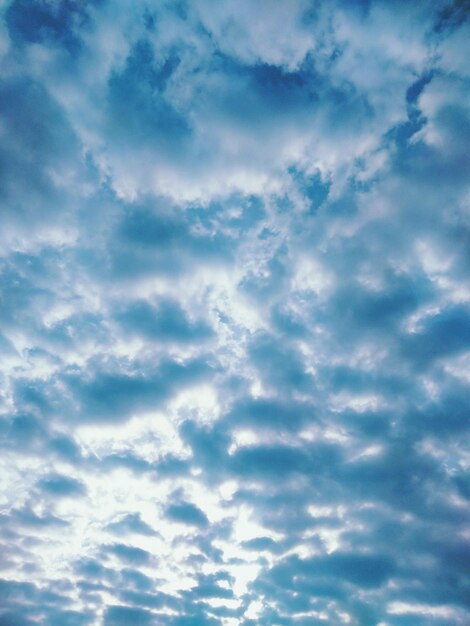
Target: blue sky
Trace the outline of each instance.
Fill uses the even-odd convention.
[[[467,1],[303,0],[8,0],[0,8],[0,623],[4,626],[462,626],[470,624],[470,71],[470,6]]]

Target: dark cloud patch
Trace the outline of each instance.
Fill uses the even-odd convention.
[[[302,559],[295,556],[284,559],[261,575],[254,586],[255,592],[274,596],[281,613],[293,615],[310,611],[320,604],[326,609],[328,602],[343,602],[346,598],[347,590],[358,586],[364,591],[382,586],[390,579],[395,569],[393,560],[386,556],[377,554],[371,555],[339,552],[331,555]],[[353,613],[359,608],[352,607]],[[361,610],[367,612],[366,606]]]
[[[433,76],[432,72],[426,73],[417,80],[407,89],[406,96],[406,100],[409,106],[416,106],[418,100],[423,91],[426,87],[431,81]]]
[[[193,452],[195,462],[199,465],[204,467],[209,475],[215,475],[215,472],[223,472],[227,461],[226,455],[231,442],[231,440],[225,429],[217,425],[213,428],[201,427],[189,420],[182,424],[180,431],[183,440],[189,444]]]
[[[278,295],[284,286],[285,289],[290,277],[290,271],[288,265],[288,257],[286,248],[282,246],[267,261],[265,271],[261,272],[248,272],[244,277],[240,284],[241,291],[249,295],[254,301],[263,302]]]
[[[22,0],[14,0],[7,9],[6,20],[10,35],[17,44],[28,43],[37,43],[57,45],[64,48],[70,53],[76,55],[83,46],[78,32],[89,20],[87,6],[94,2],[78,2],[74,0],[61,0],[56,3],[45,0],[35,0],[29,3]]]
[[[465,499],[470,500],[470,474],[464,473],[464,474],[456,476],[454,480],[456,486],[460,495],[464,497]]]
[[[351,485],[366,497],[373,497],[374,501],[379,501],[383,500],[393,506],[420,513],[427,509],[426,502],[433,487],[433,481],[443,479],[439,475],[441,471],[427,455],[421,454],[407,441],[396,441],[390,443],[384,451],[374,456],[361,458],[344,466],[344,482]]]
[[[17,601],[24,600],[34,594],[36,590],[34,585],[31,583],[24,583],[13,581],[2,580],[0,583],[0,592],[4,602],[7,599],[11,600],[12,599]]]
[[[421,141],[410,142],[406,143],[402,140],[407,140],[424,125],[425,120],[419,117],[403,127],[398,135],[398,148],[394,160],[394,166],[404,180],[409,180],[422,187],[432,189],[438,179],[441,187],[445,186],[450,194],[455,194],[457,190],[466,187],[465,171],[468,167],[468,155],[462,150],[460,141],[462,137],[468,137],[470,133],[470,128],[467,111],[461,107],[459,103],[445,105],[435,113],[435,122],[439,126],[441,140],[446,150],[437,150],[434,145]]]
[[[126,626],[130,623],[134,624],[137,626],[151,626],[158,623],[151,612],[140,608],[134,608],[122,605],[114,605],[107,608],[105,614],[103,623],[107,626]]]
[[[153,47],[146,39],[137,42],[132,48],[123,71],[114,73],[109,80],[109,93],[108,97],[109,119],[112,125],[111,129],[113,140],[134,144],[141,148],[145,145],[162,149],[166,152],[173,152],[184,143],[190,132],[187,120],[179,113],[165,97],[164,93],[166,84],[178,65],[178,57],[170,57],[159,67],[154,56]]]
[[[57,590],[62,593],[56,593],[46,589],[42,589],[35,585],[14,580],[0,580],[0,598],[2,605],[1,619],[4,624],[28,624],[38,623],[38,620],[46,620],[52,624],[62,623],[68,626],[72,626],[90,623],[91,615],[86,611],[80,612],[67,609],[71,601],[66,592],[71,590],[65,581],[57,580]],[[22,611],[17,611],[20,606]]]
[[[234,597],[233,592],[230,588],[224,587],[218,584],[221,580],[229,582],[233,582],[230,576],[218,574],[213,575],[199,575],[198,585],[192,589],[193,596],[198,599],[211,598],[230,599]]]
[[[84,495],[86,491],[85,485],[79,480],[66,476],[58,474],[51,474],[46,476],[38,481],[37,485],[42,492],[53,497],[75,497]]]
[[[168,477],[175,476],[183,476],[188,474],[190,470],[191,466],[190,461],[184,459],[178,458],[172,455],[166,455],[162,460],[157,463],[155,467],[157,474],[163,477],[168,476]]]
[[[155,213],[141,209],[137,209],[127,214],[120,226],[120,233],[125,240],[144,246],[162,248],[167,247],[175,241],[181,238],[187,233],[185,224],[169,215]]]
[[[113,522],[107,525],[106,529],[111,532],[118,534],[118,535],[132,533],[140,534],[146,536],[151,536],[156,534],[155,530],[141,519],[140,515],[136,513],[137,514],[128,514],[123,517],[119,521]]]
[[[314,377],[307,372],[301,356],[298,351],[280,343],[271,335],[261,333],[253,339],[249,353],[252,363],[256,367],[263,382],[269,388],[274,389],[281,393],[289,394],[294,391],[306,394],[312,393],[315,387]]]
[[[469,429],[468,417],[469,404],[468,399],[468,385],[453,381],[446,381],[439,398],[426,404],[421,410],[411,414],[408,416],[408,426],[411,432],[429,432],[441,438],[447,438],[455,436],[458,433],[464,433]]]
[[[260,64],[254,66],[248,70],[248,76],[254,92],[274,110],[281,112],[287,111],[313,103],[315,99],[315,92],[309,84],[309,77],[303,71],[295,72],[289,72],[278,66],[266,64]]]
[[[367,588],[372,588],[381,586],[391,577],[395,569],[393,560],[389,557],[375,554],[371,555],[361,554],[348,554],[336,553],[327,557],[315,559],[308,564],[305,569],[308,571],[308,566],[311,565],[316,573],[330,577],[338,577],[354,584]],[[304,569],[302,565],[301,571]]]
[[[89,612],[67,611],[54,611],[47,614],[48,623],[52,626],[83,626],[92,623],[93,616]]]
[[[279,551],[279,547],[276,541],[275,541],[269,537],[260,537],[253,539],[249,540],[242,543],[243,548],[248,550],[259,551],[266,551],[275,553]]]
[[[125,331],[137,334],[149,339],[164,341],[174,341],[183,343],[200,342],[210,338],[212,334],[210,327],[203,322],[194,322],[189,319],[184,311],[177,302],[169,300],[160,301],[155,308],[144,301],[137,301],[117,316]]]
[[[124,568],[121,572],[121,576],[126,588],[127,589],[132,588],[136,591],[142,593],[146,592],[150,592],[154,587],[154,581],[150,578],[141,572],[137,569]]]
[[[413,277],[392,274],[387,277],[384,287],[379,290],[365,289],[351,281],[338,291],[330,304],[331,308],[325,312],[326,317],[332,314],[337,316],[338,332],[342,328],[354,338],[358,338],[362,335],[380,334],[389,332],[392,328],[396,329],[406,316],[411,314],[419,306],[430,300],[432,293],[432,287],[425,281],[420,282]]]
[[[203,606],[196,609],[192,608],[185,614],[175,616],[169,620],[169,623],[175,626],[196,626],[199,624],[202,626],[217,626],[218,620],[213,618],[205,611]]]
[[[426,87],[431,81],[433,76],[432,72],[426,73],[408,88],[406,95],[407,111],[408,117],[407,121],[398,125],[391,133],[398,147],[403,150],[409,149],[409,143],[418,132],[425,127],[427,120],[423,114],[419,107],[419,98]]]
[[[208,528],[209,522],[207,517],[203,511],[195,505],[188,502],[172,503],[167,509],[166,514],[168,518],[174,521],[202,529]]]
[[[9,419],[3,419],[0,423],[0,436],[4,446],[14,446],[19,452],[28,450],[35,447],[43,439],[45,431],[41,420],[30,414],[18,414]]]
[[[156,371],[153,367],[143,375],[140,371],[133,372],[119,371],[103,371],[97,370],[95,376],[86,380],[74,373],[65,376],[65,382],[81,406],[79,420],[110,422],[117,422],[127,419],[133,411],[145,410],[159,405],[170,396],[173,390],[181,389],[188,385],[204,378],[209,375],[212,369],[204,359],[193,359],[186,363],[181,363],[174,361],[163,361]]]
[[[14,611],[7,610],[2,613],[2,618],[7,626],[32,626],[38,622],[33,621],[25,615],[25,611],[22,609],[21,613]]]
[[[2,263],[1,271],[2,281],[2,298],[5,302],[1,316],[2,325],[5,330],[15,326],[15,323],[26,321],[28,311],[31,306],[47,298],[49,294],[48,291],[33,285],[32,281],[12,263]],[[8,293],[8,299],[5,297]]]
[[[160,609],[168,607],[176,610],[181,608],[179,602],[173,597],[166,594],[158,593],[144,593],[126,590],[120,593],[120,600],[121,600],[132,605],[147,609]]]
[[[308,471],[309,461],[308,457],[304,452],[294,448],[285,446],[257,446],[255,447],[243,448],[236,452],[231,464],[235,473],[243,477],[250,476],[263,477],[268,480],[280,480],[292,477],[293,474],[299,474]]]
[[[39,514],[34,512],[31,508],[26,506],[16,509],[12,509],[10,516],[18,527],[28,529],[36,529],[58,528],[70,525],[67,521],[50,513]]]
[[[220,199],[214,199],[206,205],[200,205],[194,202],[187,207],[187,214],[189,221],[204,232],[214,234],[223,230],[238,239],[241,233],[248,234],[254,227],[258,226],[267,215],[263,200],[260,196],[252,194],[244,194],[239,192]]]
[[[113,569],[105,566],[99,561],[93,558],[80,558],[74,565],[74,572],[85,579],[83,582],[87,585],[91,585],[90,589],[98,589],[105,588],[101,581],[115,583],[117,579],[116,574]],[[97,581],[96,585],[93,584]]]
[[[243,398],[240,402],[236,403],[226,417],[227,424],[232,427],[237,427],[252,426],[253,428],[268,429],[279,432],[284,430],[289,431],[295,431],[305,423],[315,421],[315,410],[312,406],[294,401],[286,402],[279,400],[256,399],[250,398]]]
[[[0,114],[3,118],[5,127],[0,154],[1,171],[0,180],[0,197],[2,201],[5,228],[19,228],[26,220],[30,227],[39,225],[45,215],[59,215],[62,207],[70,202],[60,185],[60,173],[69,170],[74,175],[83,169],[79,157],[79,143],[63,111],[51,97],[43,85],[26,76],[12,78],[4,78],[0,84]]]
[[[307,327],[303,319],[282,305],[277,305],[272,308],[271,313],[271,319],[274,329],[283,336],[289,339],[302,339],[308,337],[308,332]]]
[[[53,437],[48,441],[49,449],[59,456],[59,457],[72,463],[79,463],[81,459],[81,453],[80,448],[74,440],[73,438],[66,435],[58,435]]]
[[[434,27],[434,31],[437,33],[444,33],[447,31],[455,29],[461,26],[468,18],[470,11],[470,7],[467,0],[453,0],[455,1],[444,3],[443,7],[438,9],[436,21]]]
[[[115,544],[105,548],[107,553],[112,554],[116,556],[123,561],[131,565],[138,566],[149,564],[152,559],[152,555],[147,551],[136,547],[123,544]]]
[[[337,488],[333,481],[329,481],[320,475],[308,478],[293,480],[291,474],[271,482],[265,481],[261,482],[262,490],[256,482],[251,489],[241,488],[234,494],[234,501],[243,505],[256,506],[260,520],[265,528],[281,533],[286,537],[276,542],[278,549],[281,553],[294,547],[298,541],[302,542],[303,534],[325,523],[325,518],[320,518],[317,522],[308,511],[308,507],[312,502],[323,505],[329,505],[337,494]],[[331,518],[326,521],[326,527],[333,528],[339,526],[337,520]],[[322,539],[312,538],[311,543],[316,547],[323,547]]]
[[[403,343],[403,349],[408,359],[415,361],[418,366],[427,366],[437,359],[467,350],[470,343],[470,314],[466,307],[455,307],[427,317],[423,322],[420,330],[405,337]]]
[[[102,416],[112,420],[118,420],[122,414],[127,414],[136,406],[144,406],[156,402],[164,397],[164,390],[162,382],[158,377],[154,379],[141,376],[136,376],[121,374],[110,375],[106,374],[96,378],[87,385],[76,379],[72,379],[71,386],[77,396],[82,398],[82,402],[86,413],[90,414],[90,419],[93,421]]]
[[[325,112],[324,123],[347,128],[352,117],[356,120],[356,124],[363,125],[371,116],[371,110],[365,98],[361,97],[352,84],[345,81],[340,85],[333,85],[324,74],[317,71],[315,61],[310,54],[306,55],[302,63],[295,69],[287,67],[283,64],[264,62],[243,63],[234,57],[218,51],[212,60],[212,72],[231,79],[226,88],[226,93],[211,95],[215,100],[214,106],[217,116],[223,115],[229,123],[234,124],[243,132],[248,129],[262,137],[265,130],[275,129],[277,124],[294,126],[300,122],[308,125],[316,115]],[[329,106],[327,111],[323,111],[322,101],[327,101]]]
[[[304,172],[293,167],[290,172],[294,180],[297,184],[303,196],[306,196],[310,202],[309,212],[313,214],[317,211],[319,207],[323,205],[328,196],[331,185],[331,182],[327,180],[323,180],[320,172],[317,172],[312,175]]]
[[[188,272],[196,265],[211,265],[215,263],[226,264],[233,257],[234,243],[232,238],[218,229],[199,227],[199,220],[195,220],[194,228],[190,228],[183,214],[177,210],[173,212],[166,207],[159,211],[149,207],[130,207],[117,227],[116,235],[122,244],[118,247],[111,246],[107,260],[112,279],[158,274],[173,276]]]

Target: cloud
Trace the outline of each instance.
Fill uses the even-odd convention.
[[[128,624],[130,619],[135,624],[141,626],[145,626],[156,623],[152,613],[147,610],[116,605],[114,606],[110,606],[106,611],[104,622],[107,626],[117,626],[121,624]]]
[[[167,516],[173,521],[198,527],[202,529],[208,526],[208,520],[203,511],[191,503],[183,502],[170,505],[167,510]]]
[[[122,544],[115,544],[106,548],[106,551],[116,556],[123,561],[129,564],[134,565],[141,566],[149,563],[151,559],[151,555],[146,551],[136,547]]]
[[[134,533],[145,535],[152,535],[156,533],[152,528],[141,519],[139,513],[128,514],[118,521],[110,523],[107,527],[108,530],[119,535],[121,534]]]
[[[181,626],[302,625],[312,624],[465,626],[469,620],[467,567],[470,485],[467,444],[470,370],[468,146],[469,140],[468,8],[466,2],[307,2],[185,2],[8,0],[0,9],[0,352],[0,545],[0,622],[13,625],[108,626],[130,624]]]
[[[202,322],[192,322],[188,319],[178,303],[167,300],[159,303],[155,309],[145,301],[136,302],[117,316],[125,330],[144,336],[147,339],[181,342],[203,341],[211,336],[211,328]]]
[[[85,488],[82,482],[78,480],[65,476],[56,474],[47,476],[38,481],[38,486],[43,492],[56,497],[78,496],[84,493]]]
[[[80,403],[79,419],[93,421],[100,420],[118,422],[129,417],[132,412],[142,410],[164,401],[171,393],[174,388],[182,388],[210,374],[210,366],[201,359],[194,359],[186,363],[170,360],[162,362],[155,372],[152,367],[146,369],[143,375],[140,370],[128,372],[120,368],[114,371],[105,371],[97,369],[95,376],[86,380],[76,372],[65,373],[65,383]]]

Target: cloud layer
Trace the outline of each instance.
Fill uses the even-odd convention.
[[[0,520],[0,622],[8,626],[338,626],[465,626],[470,621],[470,279],[470,75],[468,67],[470,10],[467,0],[407,2],[219,1],[8,0],[0,9],[0,396],[1,497]]]

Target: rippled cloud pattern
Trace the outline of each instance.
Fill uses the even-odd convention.
[[[0,12],[0,625],[13,626],[468,626],[470,619],[470,5],[468,0],[316,0],[5,0]]]

